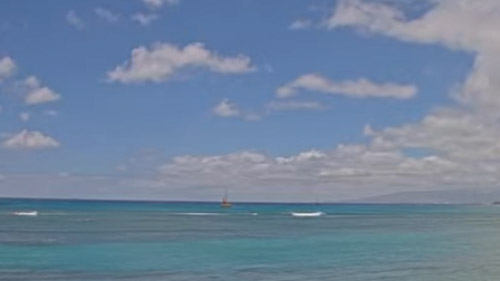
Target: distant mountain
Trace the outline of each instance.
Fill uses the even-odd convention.
[[[489,204],[500,200],[500,190],[489,190],[485,191],[467,190],[442,190],[438,191],[428,191],[406,192],[400,192],[378,196],[364,198],[357,200],[352,201],[363,203],[421,203],[444,204]]]

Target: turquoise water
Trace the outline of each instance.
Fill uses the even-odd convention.
[[[0,280],[229,280],[353,280],[468,280],[497,280],[500,275],[500,206],[406,205],[364,205],[242,204],[236,204],[232,209],[221,209],[216,203],[166,203],[25,200],[0,199]],[[309,218],[292,217],[289,212],[308,212],[323,211],[324,216]],[[13,212],[38,210],[38,216],[18,216]]]

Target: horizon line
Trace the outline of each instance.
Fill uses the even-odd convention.
[[[195,203],[216,204],[220,204],[220,201],[206,200],[193,200],[195,201],[177,199],[169,200],[141,199],[118,199],[90,198],[62,198],[40,197],[20,197],[0,196],[0,200],[30,200],[53,201],[82,201],[95,202],[136,203]],[[230,201],[234,204],[292,204],[315,205],[350,205],[354,204],[375,205],[489,205],[489,204],[477,202],[478,203],[467,203],[429,202],[372,202],[354,201],[350,202],[344,201],[334,202],[336,201],[322,202],[287,201]]]

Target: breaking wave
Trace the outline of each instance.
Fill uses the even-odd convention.
[[[325,213],[323,212],[291,212],[291,215],[294,217],[319,217],[325,215]]]
[[[13,212],[14,215],[21,216],[37,216],[38,214],[38,212],[36,211],[16,211],[18,212]]]

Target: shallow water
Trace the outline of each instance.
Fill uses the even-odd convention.
[[[163,203],[30,200],[2,199],[0,203],[0,280],[250,280],[468,280],[496,280],[500,273],[500,206],[410,205],[362,205],[350,204],[332,205],[280,204],[236,204],[232,209],[221,209],[218,204],[202,203]],[[291,213],[324,212],[320,217],[293,217]]]

